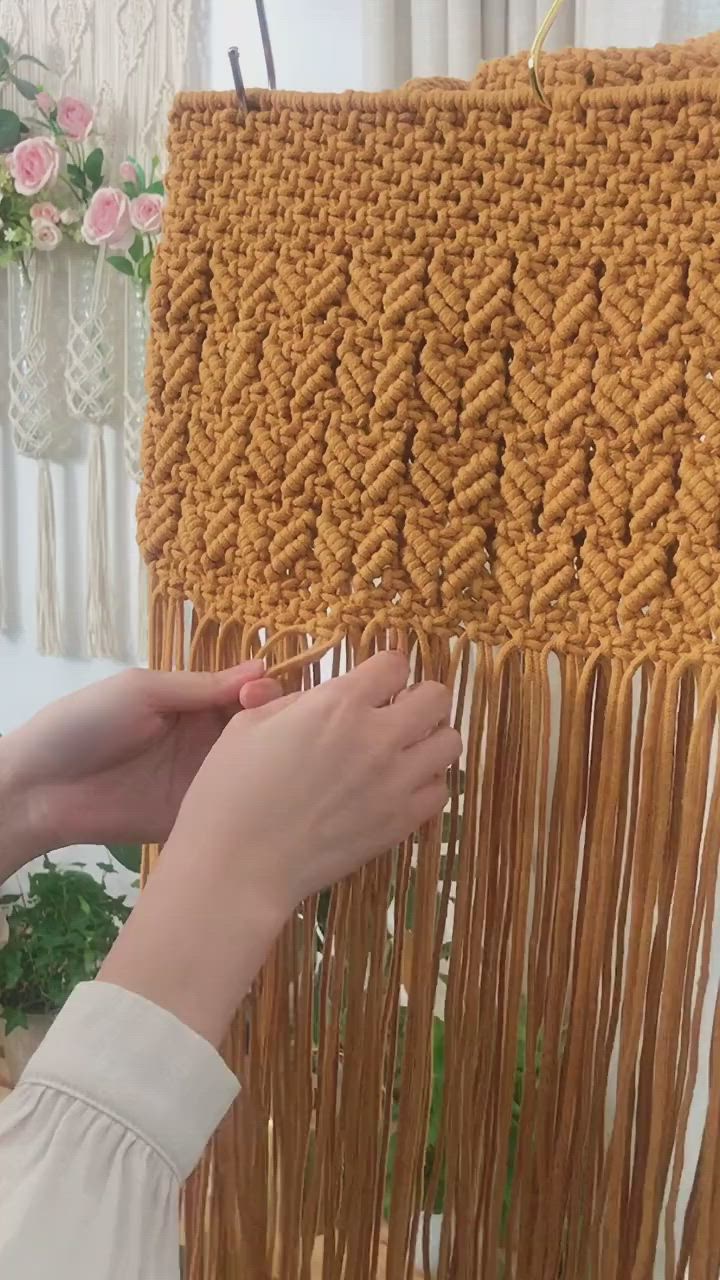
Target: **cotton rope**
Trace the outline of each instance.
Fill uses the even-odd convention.
[[[389,1280],[430,1273],[432,1211],[441,1212],[436,1274],[443,1280],[707,1280],[720,1274],[720,1003],[716,929],[720,824],[718,757],[720,522],[720,41],[715,37],[677,48],[565,53],[542,60],[550,114],[532,98],[522,60],[485,64],[471,85],[415,84],[393,93],[331,95],[252,92],[246,117],[231,94],[181,94],[172,113],[166,226],[154,276],[139,538],[153,578],[149,647],[153,666],[219,669],[261,650],[293,690],[332,677],[389,644],[407,650],[414,676],[446,681],[467,748],[446,815],[346,883],[300,907],[243,1006],[225,1050],[244,1087],[185,1194],[186,1265],[189,1279],[370,1280],[383,1262]],[[444,1022],[436,1017],[438,981],[445,982]]]

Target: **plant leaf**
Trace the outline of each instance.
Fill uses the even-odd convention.
[[[38,90],[36,86],[30,82],[11,73],[8,77],[19,93],[28,101],[34,101],[37,95]]]
[[[148,192],[154,194],[164,195],[165,191],[164,184],[162,181],[158,180],[151,184],[148,188]]]
[[[95,148],[90,153],[85,161],[84,170],[87,177],[92,187],[93,191],[97,190],[102,183],[102,171],[104,159],[104,155],[101,148]]]
[[[67,166],[67,173],[72,182],[77,186],[83,189],[87,186],[86,176],[84,170],[74,163],[69,162]]]
[[[11,51],[11,47],[7,40],[1,37],[0,38],[0,56],[7,57]]]
[[[142,849],[140,845],[128,844],[106,845],[111,855],[127,869],[138,875],[141,869]],[[125,265],[123,271],[128,274],[127,268],[130,268],[129,274],[133,274],[127,259],[120,259]],[[113,262],[112,258],[107,260]]]
[[[130,257],[135,263],[139,263],[143,256],[144,252],[144,243],[142,235],[136,235],[134,240],[128,251]]]
[[[115,874],[115,868],[113,864],[105,862],[98,862],[97,865],[98,869],[99,869],[107,874]]]
[[[15,112],[4,109],[0,109],[0,151],[7,151],[13,148],[18,142],[22,135],[22,122]]]
[[[10,906],[21,899],[19,894],[6,894],[0,896],[0,906]]]
[[[107,257],[108,264],[121,273],[130,277],[134,277],[135,273],[132,263],[126,257],[114,256]],[[112,847],[109,852],[114,853],[114,849]]]
[[[16,59],[16,63],[31,63],[45,70],[49,71],[50,69],[47,65],[38,58],[32,55],[25,54],[20,56]]]
[[[26,1015],[22,1010],[15,1008],[3,1008],[3,1014],[5,1021],[5,1034],[8,1035],[17,1028],[27,1028],[27,1019]]]
[[[153,256],[152,250],[143,257],[138,265],[138,275],[141,281],[147,283],[150,279]]]

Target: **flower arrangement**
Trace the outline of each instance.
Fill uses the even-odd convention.
[[[159,160],[154,156],[148,173],[134,158],[126,158],[119,167],[117,185],[110,184],[105,173],[106,158],[101,147],[94,144],[95,114],[92,106],[80,98],[66,95],[56,101],[42,85],[37,85],[17,74],[22,64],[45,65],[31,55],[15,53],[8,41],[0,37],[0,95],[5,86],[13,86],[29,104],[30,116],[25,121],[12,111],[0,109],[0,268],[16,263],[27,276],[31,254],[52,252],[67,240],[105,251],[108,264],[132,280],[143,298],[148,287],[153,257],[162,226],[164,187],[158,175]]]

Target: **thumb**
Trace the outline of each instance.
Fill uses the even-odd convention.
[[[236,708],[242,688],[250,682],[259,680],[265,673],[264,663],[260,660],[251,660],[221,672],[212,673],[192,672],[148,672],[148,696],[155,709],[164,714],[230,708]]]

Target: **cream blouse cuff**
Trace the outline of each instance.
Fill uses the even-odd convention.
[[[0,1105],[0,1275],[10,1280],[174,1280],[179,1273],[178,1200],[180,1183],[187,1177],[238,1091],[238,1082],[212,1047],[173,1015],[127,990],[97,981],[76,988],[10,1097]]]

